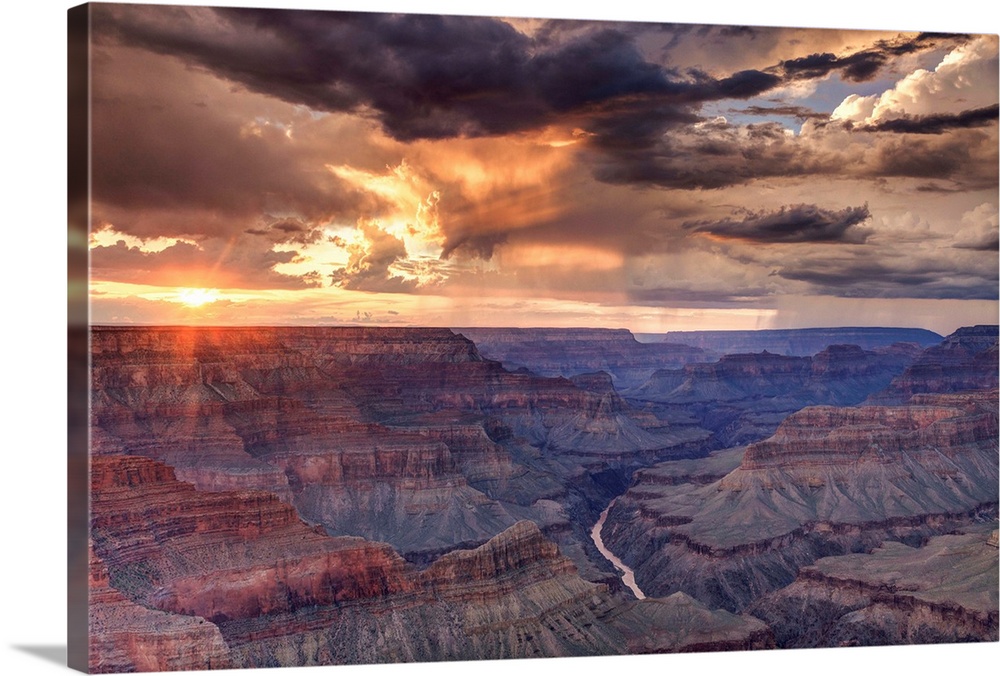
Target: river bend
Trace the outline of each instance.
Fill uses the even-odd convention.
[[[601,514],[599,519],[592,529],[591,534],[592,539],[600,553],[613,564],[614,567],[622,573],[622,581],[633,593],[637,599],[641,600],[647,598],[635,581],[634,571],[605,546],[601,536],[602,530],[610,509],[614,502],[613,500]]]

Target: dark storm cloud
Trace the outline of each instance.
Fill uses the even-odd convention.
[[[715,307],[734,306],[745,307],[751,299],[757,300],[771,294],[771,290],[764,287],[757,287],[741,289],[737,292],[718,290],[704,290],[679,287],[644,288],[630,287],[627,292],[629,301],[634,304],[652,306],[661,306],[667,304],[676,307]]]
[[[997,186],[997,148],[995,131],[975,129],[957,129],[948,134],[936,135],[931,134],[909,137],[893,134],[886,135],[875,145],[875,151],[868,158],[868,171],[877,176],[905,176],[917,178],[945,178],[960,181],[966,189],[983,189]]]
[[[614,111],[604,114],[595,115],[588,123],[588,133],[594,134],[588,140],[588,146],[603,150],[613,158],[621,153],[624,159],[628,157],[628,151],[655,148],[666,130],[671,129],[682,128],[701,121],[701,117],[683,108],[651,104],[643,107],[636,106],[627,111]]]
[[[753,39],[757,36],[759,29],[747,26],[723,26],[719,31],[721,35],[728,37],[743,37]]]
[[[636,29],[576,21],[560,39],[542,43],[493,18],[234,9],[175,8],[101,5],[94,13],[98,44],[122,43],[169,55],[257,92],[318,110],[352,112],[375,118],[390,136],[402,141],[499,135],[535,129],[569,119],[585,133],[583,144],[597,150],[602,159],[594,175],[600,180],[694,187],[718,187],[748,180],[755,167],[709,166],[706,170],[670,167],[677,148],[665,144],[664,135],[699,123],[699,106],[713,100],[754,98],[782,84],[781,75],[749,69],[718,77],[696,70],[677,71],[646,60],[635,41]],[[174,199],[185,204],[243,210],[244,214],[284,211],[312,221],[356,211],[358,195],[327,175],[317,184],[316,175],[288,165],[289,156],[281,154],[280,128],[256,129],[266,137],[222,145],[222,140],[237,133],[234,127],[186,124],[168,104],[131,122],[124,116],[137,102],[122,103],[122,115],[104,115],[110,135],[117,124],[195,129],[181,141],[152,134],[128,134],[139,141],[125,150],[96,159],[104,164],[94,173],[110,184],[96,186],[98,193],[120,203],[149,205]],[[742,154],[746,150],[727,139],[704,139],[679,154],[697,163],[702,155]],[[486,256],[492,243],[454,245]],[[223,148],[226,152],[203,154],[210,147]],[[190,105],[192,119],[204,113]]]
[[[719,78],[692,71],[681,77],[645,59],[628,32],[604,28],[583,32],[548,49],[501,20],[491,18],[236,9],[200,10],[188,8],[168,13],[161,8],[103,8],[95,27],[99,35],[181,58],[253,90],[324,111],[369,111],[396,140],[494,135],[536,128],[555,121],[565,113],[586,111],[615,102],[655,101],[662,106],[688,106],[723,98],[750,98],[781,84],[780,76],[750,69]]]
[[[785,61],[764,70],[744,70],[721,75],[653,63],[638,46],[643,31],[710,32],[718,27],[674,27],[551,21],[534,38],[495,18],[236,9],[176,8],[101,5],[94,13],[99,45],[127,44],[170,55],[249,90],[321,111],[348,112],[372,118],[396,141],[495,136],[565,123],[581,130],[579,149],[590,152],[592,175],[601,182],[689,189],[714,189],[748,182],[757,178],[811,175],[885,175],[953,179],[974,170],[956,160],[967,150],[957,138],[941,145],[944,160],[938,163],[904,149],[877,149],[877,168],[864,157],[848,157],[785,136],[780,124],[766,123],[745,126],[715,125],[701,116],[701,107],[708,102],[758,97],[792,81],[823,77],[836,70],[848,79],[867,80],[892,57],[964,40],[964,36],[905,36],[847,55],[819,54]],[[247,196],[246,213],[292,213],[307,221],[358,210],[357,195],[344,186],[288,166],[276,143],[244,143],[238,152],[216,154],[198,166],[171,147],[150,147],[156,136],[149,133],[131,152],[121,154],[95,175],[124,178],[133,165],[140,169],[136,179],[97,187],[133,204],[192,195],[191,204]],[[783,107],[756,111],[763,115],[791,115],[820,126],[816,114],[802,108]],[[493,246],[458,243],[448,248],[488,252]],[[735,29],[743,40],[753,39],[757,29]],[[957,121],[938,120],[938,128],[956,131]],[[139,125],[159,121],[152,112]],[[161,191],[155,171],[166,173]],[[281,130],[265,129],[275,142]],[[256,168],[241,175],[235,166]]]
[[[730,109],[730,112],[740,114],[755,116],[773,116],[792,117],[798,120],[803,121],[808,119],[819,120],[825,120],[829,119],[829,114],[817,112],[807,107],[794,105],[784,105],[768,107],[755,105],[737,109]]]
[[[925,115],[913,115],[883,120],[873,124],[863,125],[853,125],[851,129],[867,132],[884,132],[926,134],[940,134],[953,129],[981,127],[997,122],[1000,105],[995,104],[990,106],[954,113],[944,113]]]
[[[818,242],[863,243],[869,234],[856,228],[871,217],[867,205],[850,207],[837,211],[823,209],[815,205],[799,204],[787,206],[772,212],[750,212],[740,219],[728,219],[720,221],[685,222],[684,227],[694,232],[707,233],[721,238],[746,240],[764,243],[791,243]]]
[[[806,156],[800,144],[787,136],[781,124],[767,122],[738,127],[717,119],[675,129],[671,135],[634,133],[631,146],[617,148],[596,158],[594,174],[597,179],[611,184],[635,184],[687,189],[727,187],[765,176],[779,176],[815,173],[824,169],[815,159]]]
[[[953,244],[953,248],[977,251],[997,252],[1000,247],[1000,236],[994,235],[988,236],[974,242]]]
[[[278,101],[262,107],[263,97],[234,96],[223,82],[138,49],[97,49],[93,80],[95,99],[92,106],[92,168],[95,223],[112,222],[118,231],[142,237],[169,236],[228,236],[267,225],[258,222],[269,213],[282,213],[313,224],[338,217],[350,223],[363,211],[378,208],[378,198],[360,191],[322,167],[331,157],[322,143],[310,142],[309,127],[315,122],[305,113],[296,114]],[[286,126],[271,123],[267,116],[281,116]],[[189,105],[195,99],[207,101],[205,108]],[[291,138],[293,122],[300,136]]]
[[[552,52],[543,52],[532,59],[523,61],[524,69],[519,75],[527,80],[523,85],[524,90],[536,90],[532,97],[545,101],[545,106],[556,112],[572,111],[586,105],[608,101],[625,96],[657,95],[677,92],[680,88],[669,81],[660,67],[646,61],[630,38],[621,32],[606,29],[582,36]]]
[[[212,116],[191,107],[176,105],[171,92],[164,92],[159,106],[142,95],[95,102],[93,135],[94,193],[98,198],[126,206],[160,207],[197,206],[252,213],[265,208],[267,199],[281,200],[275,205],[307,209],[323,203],[333,208],[344,206],[349,190],[327,188],[336,179],[324,177],[322,185],[300,169],[295,155],[276,141],[281,132],[263,129],[260,136],[241,134],[240,127],[222,115]]]
[[[818,53],[799,58],[782,61],[778,68],[788,77],[794,79],[814,79],[823,77],[838,71],[843,79],[855,82],[863,82],[873,79],[885,64],[896,57],[921,51],[934,47],[942,43],[957,43],[966,41],[969,36],[932,33],[922,33],[912,38],[902,38],[892,41],[882,40],[877,42],[870,48],[844,55],[836,55],[832,53]]]
[[[432,138],[503,133],[537,124],[545,112],[524,83],[530,40],[505,23],[488,18],[241,9],[191,10],[168,17],[158,8],[117,8],[107,11],[104,22],[95,22],[95,27],[128,43],[184,59],[258,92],[323,111],[355,111],[367,106],[393,136],[399,139]]]
[[[840,71],[844,79],[857,82],[872,79],[887,60],[887,56],[880,52],[871,51],[856,53],[843,58],[831,53],[813,54],[808,56],[782,62],[781,67],[790,77],[812,79],[823,77],[833,71]]]
[[[243,231],[247,234],[269,237],[273,243],[284,243],[293,242],[299,244],[311,244],[322,240],[324,236],[322,229],[313,227],[296,218],[280,219],[271,218],[268,227],[254,228],[248,228]]]
[[[937,298],[996,299],[998,295],[996,260],[992,257],[985,257],[976,252],[967,252],[958,259],[946,249],[916,252],[908,256],[887,256],[875,250],[846,257],[812,255],[799,260],[780,261],[771,274],[784,279],[808,283],[812,292],[833,296],[865,298]]]
[[[853,265],[840,265],[836,268],[822,269],[798,268],[785,268],[776,273],[781,277],[792,280],[804,281],[817,286],[854,291],[843,295],[864,295],[864,289],[887,286],[910,287],[934,283],[941,272],[935,271],[916,272],[894,270],[887,266],[879,263],[860,263]]]
[[[500,135],[539,128],[568,120],[584,132],[582,145],[594,150],[593,176],[604,182],[683,188],[721,188],[761,177],[865,173],[866,163],[856,167],[783,136],[780,126],[769,123],[741,127],[713,125],[699,115],[703,103],[758,97],[790,81],[841,72],[845,78],[867,79],[891,57],[927,49],[944,41],[957,42],[963,37],[924,35],[877,42],[872,48],[845,55],[817,54],[787,61],[766,70],[743,70],[718,77],[699,70],[669,68],[647,60],[637,44],[640,27],[574,21],[565,31],[549,30],[544,40],[525,35],[504,21],[492,18],[233,9],[126,7],[102,6],[95,24],[103,43],[123,42],[170,55],[255,91],[318,110],[351,112],[375,118],[390,136],[402,141]],[[114,160],[119,164],[97,174],[109,178],[102,190],[114,191],[115,178],[136,167],[140,180],[121,181],[121,186],[157,186],[157,190],[123,195],[135,203],[177,194],[206,202],[228,196],[282,197],[297,208],[275,208],[270,204],[250,204],[247,211],[290,211],[312,220],[321,214],[301,214],[307,206],[327,202],[327,212],[352,208],[345,185],[317,185],[314,177],[280,169],[284,158],[270,156],[277,144],[245,142],[238,152],[211,154],[199,167],[166,148],[150,148],[148,138]],[[879,169],[893,175],[947,178],[969,170],[947,159],[922,162],[914,156],[895,159],[886,151]],[[747,109],[747,113],[817,119],[815,113],[795,106],[769,109]],[[928,129],[944,130],[977,123],[972,114],[966,118],[918,120]],[[236,164],[262,171],[231,171]],[[265,129],[276,140],[281,130]],[[469,249],[487,252],[490,244]],[[748,40],[755,31],[739,31]]]
[[[298,235],[307,232],[308,230],[300,221],[292,220],[284,220],[276,223],[271,226],[272,229],[275,229],[287,234],[291,234]]]
[[[827,176],[873,178],[901,177],[948,180],[954,182],[953,188],[964,190],[985,189],[997,182],[997,152],[995,128],[955,128],[946,133],[909,136],[890,134],[877,135],[870,146],[851,143],[850,133],[839,125],[815,125],[808,134],[790,135],[780,124],[769,122],[740,126],[717,120],[674,128],[670,134],[646,134],[636,130],[629,146],[618,147],[594,157],[594,176],[599,180],[613,184],[646,185],[686,189],[716,189],[769,177]]]
[[[491,259],[496,248],[507,242],[508,237],[507,233],[486,233],[471,235],[459,235],[450,237],[444,247],[441,255],[441,259],[447,259],[456,253],[460,253],[467,257],[478,258],[484,260]]]
[[[712,100],[733,98],[740,99],[748,99],[766,92],[782,84],[782,79],[775,75],[754,70],[745,70],[736,73],[729,77],[711,81],[709,86],[698,100]]]

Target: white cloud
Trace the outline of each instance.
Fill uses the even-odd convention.
[[[929,242],[931,246],[936,246],[935,236],[927,219],[913,211],[908,210],[901,213],[892,213],[880,216],[874,220],[875,230],[872,241],[876,243],[881,242],[891,243],[908,242]]]
[[[876,95],[866,96],[851,94],[835,109],[831,115],[832,118],[836,119],[856,121],[864,121],[872,116],[878,98]]]
[[[996,204],[984,203],[963,214],[960,226],[953,239],[953,246],[957,248],[983,250],[981,249],[993,250],[997,249],[998,235],[1000,218],[998,218],[998,210]]]
[[[933,71],[919,69],[903,78],[892,88],[880,94],[868,96],[849,95],[832,114],[832,118],[867,124],[909,116],[960,112],[992,105],[997,102],[998,45],[996,35],[984,35],[948,53]]]

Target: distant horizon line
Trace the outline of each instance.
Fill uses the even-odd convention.
[[[578,330],[616,332],[625,331],[634,336],[638,335],[653,336],[675,333],[721,333],[725,334],[800,331],[798,332],[833,330],[878,330],[923,331],[942,337],[950,335],[919,326],[857,325],[844,325],[747,329],[681,329],[655,332],[647,331],[635,331],[626,327],[602,327],[579,325],[560,327],[556,326],[472,325],[435,325],[376,323],[351,323],[309,324],[287,323],[257,324],[172,324],[104,322],[86,325],[88,329],[119,329],[138,328],[161,329],[246,329],[273,328],[367,328],[403,329],[492,330],[557,331]],[[952,333],[962,328],[983,327],[996,327],[1000,332],[1000,324],[980,323],[958,326]]]

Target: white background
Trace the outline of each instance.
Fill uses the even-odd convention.
[[[2,35],[3,77],[0,81],[0,167],[1,171],[0,248],[4,256],[0,294],[0,334],[3,340],[0,367],[0,419],[7,434],[0,443],[0,481],[3,487],[0,543],[3,571],[0,599],[0,673],[7,675],[63,673],[66,640],[65,579],[66,532],[65,407],[65,173],[66,11],[73,3],[38,0],[17,0],[5,4]],[[603,6],[575,4],[562,0],[409,0],[338,1],[222,0],[214,4],[406,11],[438,13],[744,24],[998,33],[998,9],[983,9],[984,3],[967,1],[898,3],[887,0],[824,2],[695,2],[679,3],[618,0]],[[572,670],[588,674],[629,672],[689,674],[791,672],[806,674],[945,674],[985,667],[992,674],[1000,662],[1000,643],[959,646],[933,646],[572,659],[361,667],[318,667],[302,673],[286,669],[249,672],[262,675],[313,674],[417,676],[463,674],[472,669],[487,676],[515,671],[526,676]]]

